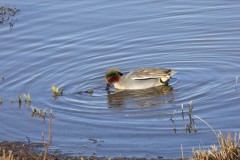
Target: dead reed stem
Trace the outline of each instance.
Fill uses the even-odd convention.
[[[211,125],[204,120],[198,116],[194,115],[197,118],[206,124],[214,133],[218,141],[219,148],[215,144],[210,147],[211,148],[205,149],[200,149],[202,148],[196,149],[198,150],[193,149],[194,158],[192,159],[197,160],[239,160],[240,158],[240,149],[239,147],[240,133],[237,135],[236,133],[233,139],[231,133],[228,133],[225,139],[223,135],[221,132],[216,133],[216,132]]]
[[[48,141],[45,146],[45,151],[44,155],[43,160],[46,160],[50,145],[51,145],[52,139],[53,130],[52,126],[53,116],[52,110],[51,109],[50,116],[49,124],[48,137]]]

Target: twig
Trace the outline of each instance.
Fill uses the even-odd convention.
[[[51,109],[50,114],[49,126],[48,137],[48,141],[46,145],[45,146],[45,152],[43,160],[46,160],[50,145],[51,145],[52,139],[53,130],[52,132],[52,126],[53,114]]]
[[[182,144],[181,145],[181,150],[182,156],[182,160],[184,160],[184,156]]]
[[[173,121],[173,118],[175,114],[176,110],[174,110],[171,116],[170,120]]]
[[[45,143],[45,139],[44,132],[42,132],[42,139],[43,143]]]
[[[216,132],[211,125],[204,120],[198,116],[196,115],[192,115],[197,118],[203,122],[212,130],[216,137],[220,145],[220,142],[218,138],[218,136]]]
[[[28,140],[28,144],[32,143],[31,142],[29,138],[29,137],[26,136],[27,140]]]
[[[181,107],[182,111],[182,118],[184,121],[184,107],[183,103]]]

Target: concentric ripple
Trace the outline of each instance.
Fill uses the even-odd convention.
[[[217,142],[210,128],[196,118],[192,117],[198,130],[196,134],[191,129],[191,133],[186,132],[185,126],[190,125],[189,111],[188,104],[192,104],[193,109],[190,115],[198,115],[208,122],[214,129],[226,132],[239,132],[239,105],[240,89],[239,66],[240,58],[239,53],[240,47],[240,12],[238,3],[229,1],[198,2],[187,0],[183,2],[137,1],[67,1],[54,1],[41,0],[28,2],[15,2],[15,6],[22,10],[16,16],[17,20],[11,32],[6,26],[0,26],[0,77],[5,76],[0,81],[0,98],[3,98],[3,102],[0,106],[1,135],[0,140],[19,141],[40,141],[42,130],[47,134],[48,124],[48,115],[45,119],[31,116],[31,107],[39,109],[45,108],[48,112],[53,108],[54,116],[53,124],[54,132],[51,151],[58,149],[65,153],[80,155],[143,157],[149,158],[161,156],[168,158],[177,158],[181,157],[180,145],[184,148],[185,156],[191,156],[192,147],[198,147],[200,143],[207,146]],[[106,90],[105,73],[111,67],[118,68],[125,74],[133,70],[146,67],[169,68],[177,72],[170,81],[170,85],[137,91],[117,91],[111,86],[110,90]],[[32,101],[30,106],[23,103],[19,105],[17,98],[24,93],[30,93]],[[54,97],[51,90],[52,83],[64,90],[62,96]]]

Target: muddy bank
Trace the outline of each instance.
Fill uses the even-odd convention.
[[[40,143],[28,143],[30,144],[23,142],[13,142],[3,141],[5,142],[0,142],[0,159],[18,159],[23,160],[21,159],[28,160],[43,160],[44,158],[44,154],[46,154],[42,151],[44,148],[44,144]],[[83,156],[73,156],[66,154],[59,153],[59,151],[54,151],[56,152],[48,153],[46,159],[49,160],[82,160],[86,159],[91,160],[143,160],[147,158],[141,158],[133,157],[129,158],[125,157],[112,157],[114,158],[108,157],[99,157],[93,156],[89,157]],[[161,160],[164,158],[162,157],[157,157],[159,158],[154,158],[154,160]]]

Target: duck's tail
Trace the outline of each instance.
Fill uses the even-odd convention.
[[[176,71],[172,70],[170,70],[169,75],[170,77],[177,73]]]
[[[160,78],[160,82],[163,84],[168,85],[168,83],[171,77],[175,74],[176,74],[176,71],[172,70],[169,69],[166,73],[167,73],[167,75]]]

